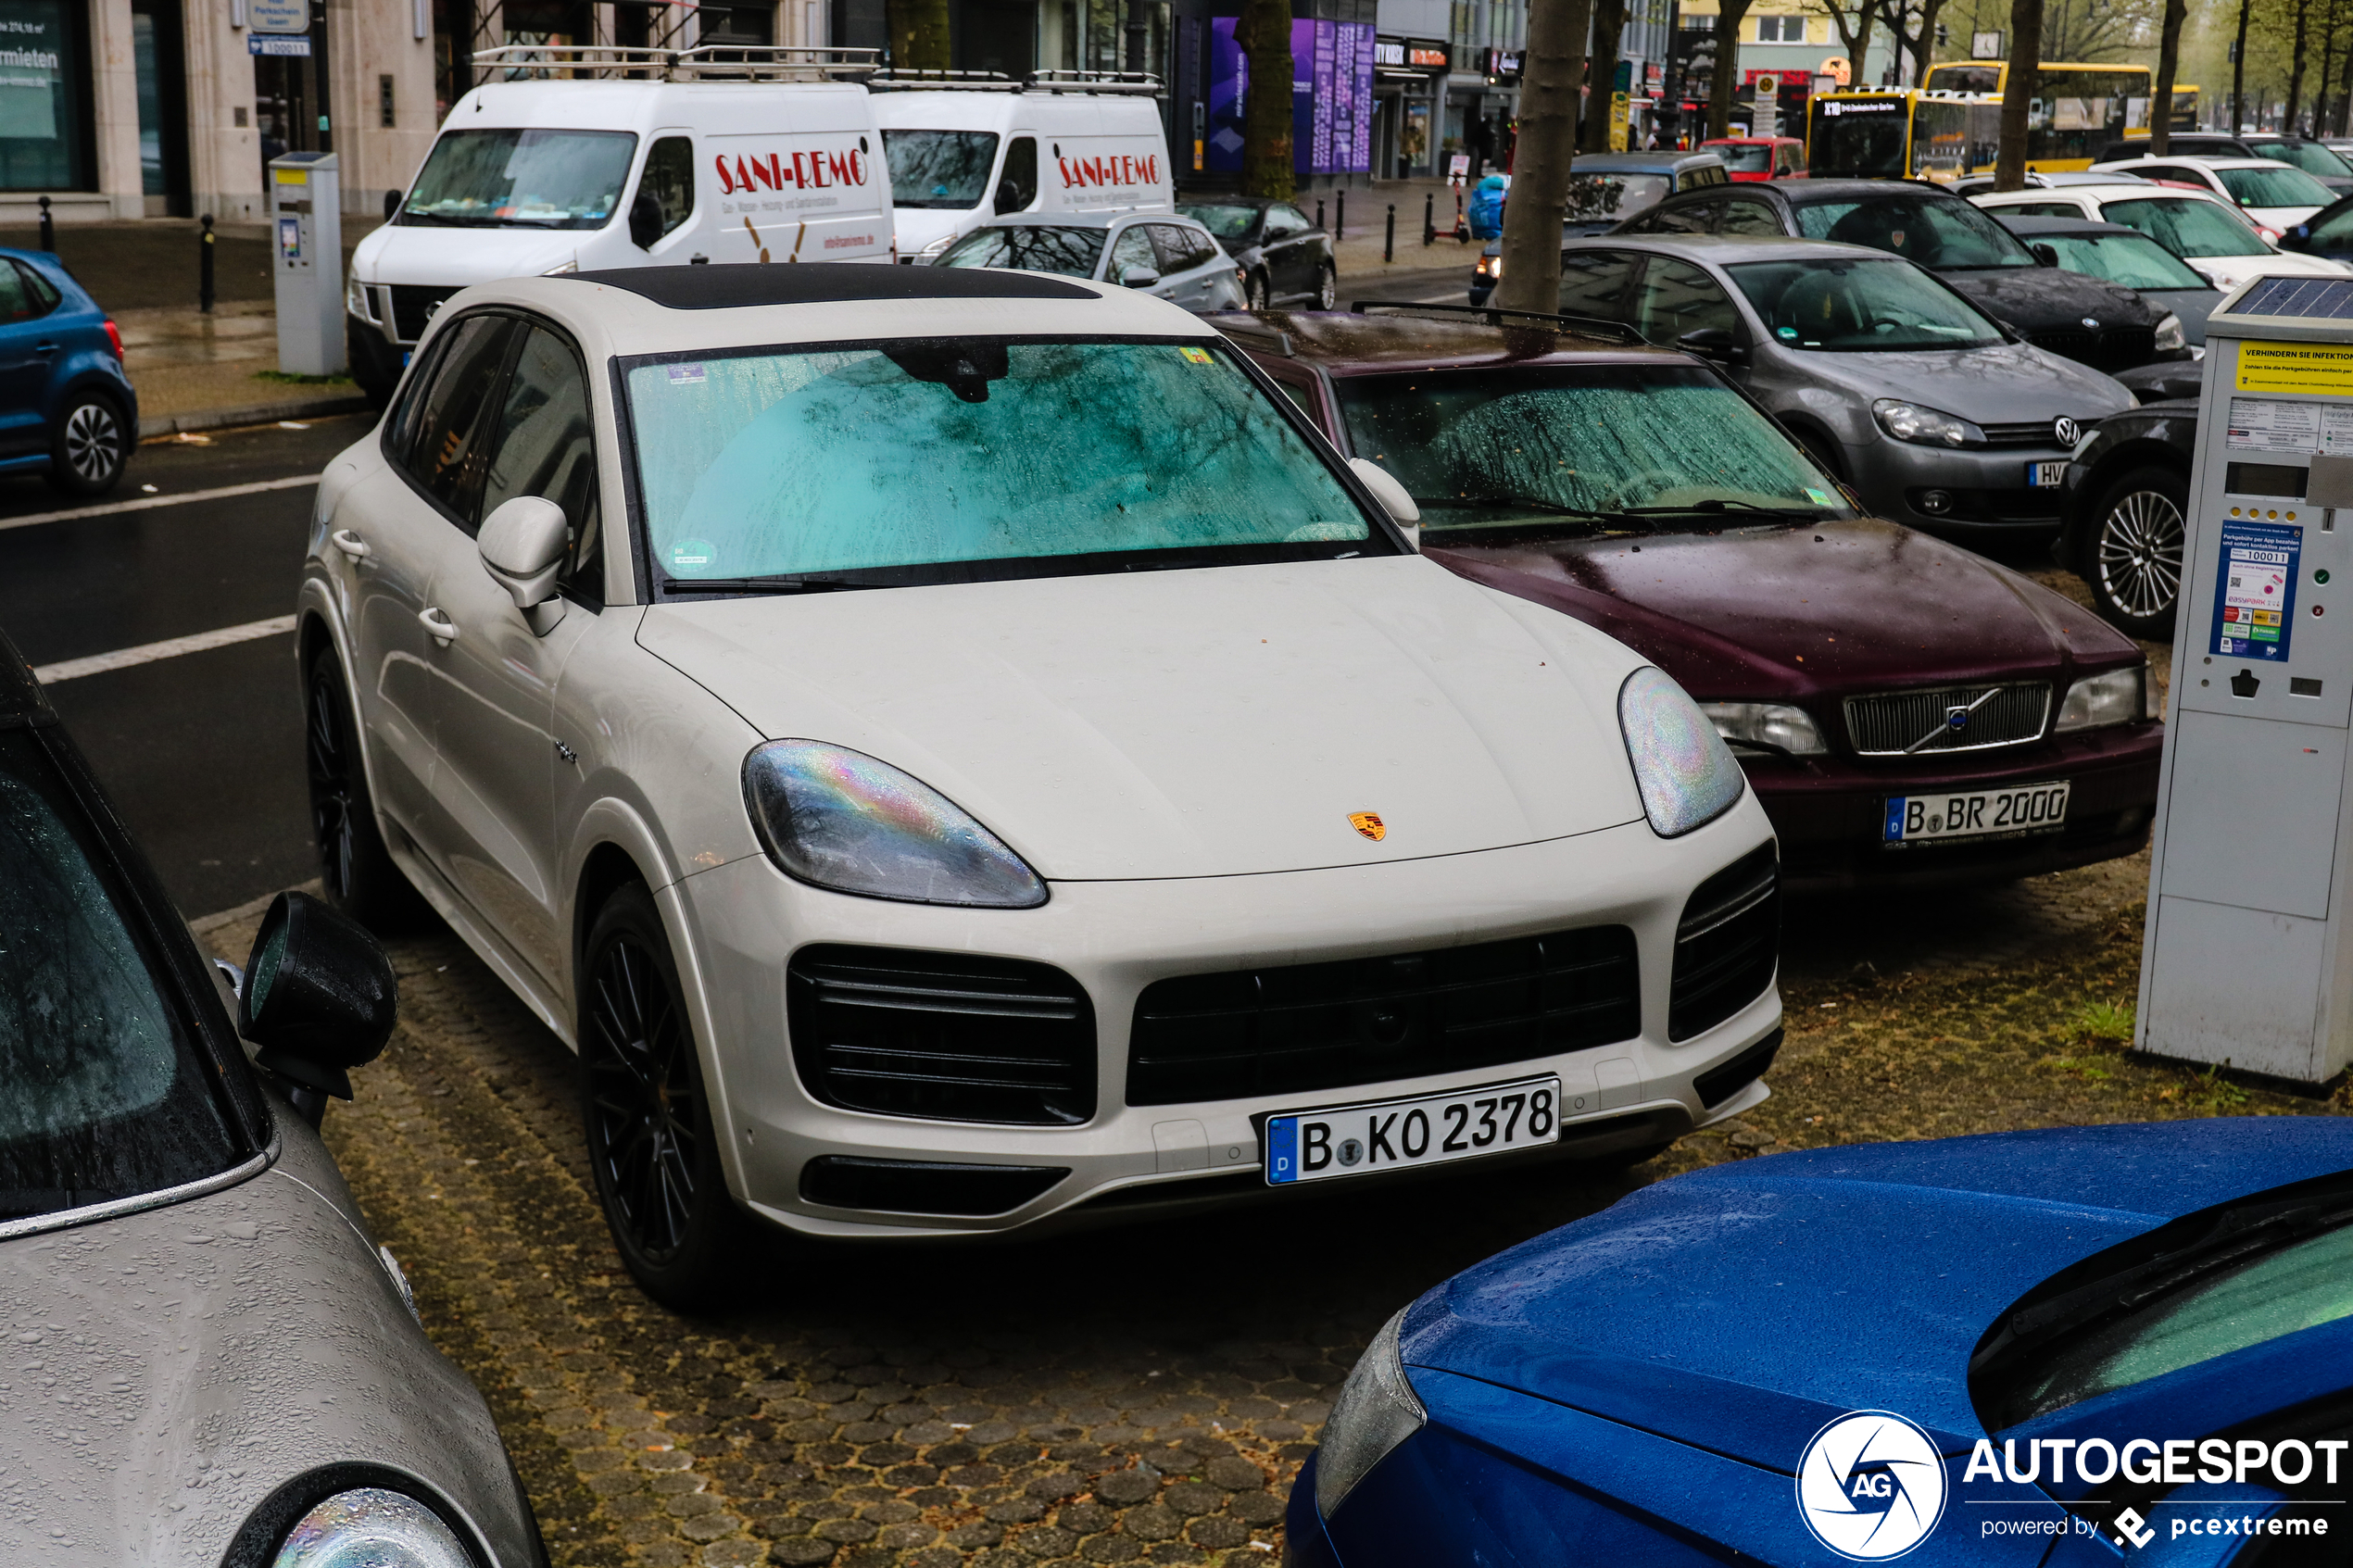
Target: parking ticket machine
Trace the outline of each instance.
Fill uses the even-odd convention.
[[[280,370],[290,374],[333,375],[346,370],[345,310],[338,163],[334,154],[297,151],[272,159],[269,165],[269,212]]]
[[[2232,295],[2208,320],[2199,434],[2190,489],[2135,1040],[2152,1053],[2317,1085],[2353,1060],[2353,795],[2347,787],[2348,732],[2353,726],[2353,279],[2255,278]]]

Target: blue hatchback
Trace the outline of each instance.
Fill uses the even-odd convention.
[[[116,325],[51,253],[0,249],[0,472],[43,472],[54,486],[74,495],[99,495],[119,483],[136,440],[138,400],[124,370],[121,341]]]
[[[1290,1503],[1289,1550],[1298,1568],[1557,1568],[1564,1564],[1831,1564],[1843,1562],[2270,1568],[2353,1560],[2353,1118],[2314,1116],[2103,1126],[1808,1151],[1717,1167],[1667,1181],[1459,1274],[1389,1321],[1351,1374]]]

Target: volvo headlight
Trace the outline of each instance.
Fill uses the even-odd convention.
[[[2062,733],[2140,721],[2147,718],[2145,664],[2079,679],[2070,687],[2054,729]]]
[[[2168,313],[2155,328],[2154,348],[2160,352],[2180,351],[2188,346],[2184,330],[2178,315]]]
[[[966,907],[1027,909],[1048,902],[1047,885],[1010,847],[944,796],[894,767],[854,750],[807,740],[788,739],[764,744],[746,757],[742,783],[752,821],[772,859],[789,875],[822,887],[888,899]]]
[[[1701,703],[1700,708],[1726,742],[1793,756],[1825,754],[1829,749],[1814,720],[1803,709],[1787,705],[1744,702]]]
[[[1982,444],[1983,433],[1973,424],[1950,414],[1908,402],[1891,399],[1878,399],[1872,405],[1873,415],[1882,429],[1894,439],[1912,444],[1958,447],[1974,443]]]
[[[403,1494],[382,1488],[364,1487],[337,1493],[314,1506],[294,1525],[271,1562],[274,1568],[472,1568],[472,1559],[449,1525],[424,1505]]]
[[[348,278],[346,285],[346,312],[372,324],[378,320],[369,300],[367,287],[355,276]]]
[[[1745,777],[1709,718],[1673,680],[1655,667],[1643,667],[1628,677],[1620,689],[1618,707],[1622,733],[1647,817],[1655,833],[1664,837],[1680,836],[1720,816],[1741,798]]]
[[[1383,1458],[1427,1424],[1427,1411],[1406,1378],[1399,1343],[1403,1309],[1383,1324],[1346,1378],[1321,1433],[1316,1460],[1315,1502],[1319,1514],[1327,1520],[1353,1487]]]

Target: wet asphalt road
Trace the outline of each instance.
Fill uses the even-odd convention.
[[[282,633],[55,683],[49,695],[180,906],[192,916],[234,906],[316,875],[309,847],[292,634]],[[35,667],[245,625],[292,613],[313,489],[310,485],[26,524],[16,521],[77,506],[36,478],[0,479],[0,626]],[[365,419],[346,418],[217,433],[208,445],[153,443],[142,447],[106,506],[314,474],[368,428]]]

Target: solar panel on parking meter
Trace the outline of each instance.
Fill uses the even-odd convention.
[[[2353,1060],[2353,791],[2347,788],[2353,707],[2353,279],[2256,278],[2233,293],[2208,319],[2202,420],[2195,460],[2141,983],[2137,1045],[2155,1053],[2312,1083],[2326,1082]]]

